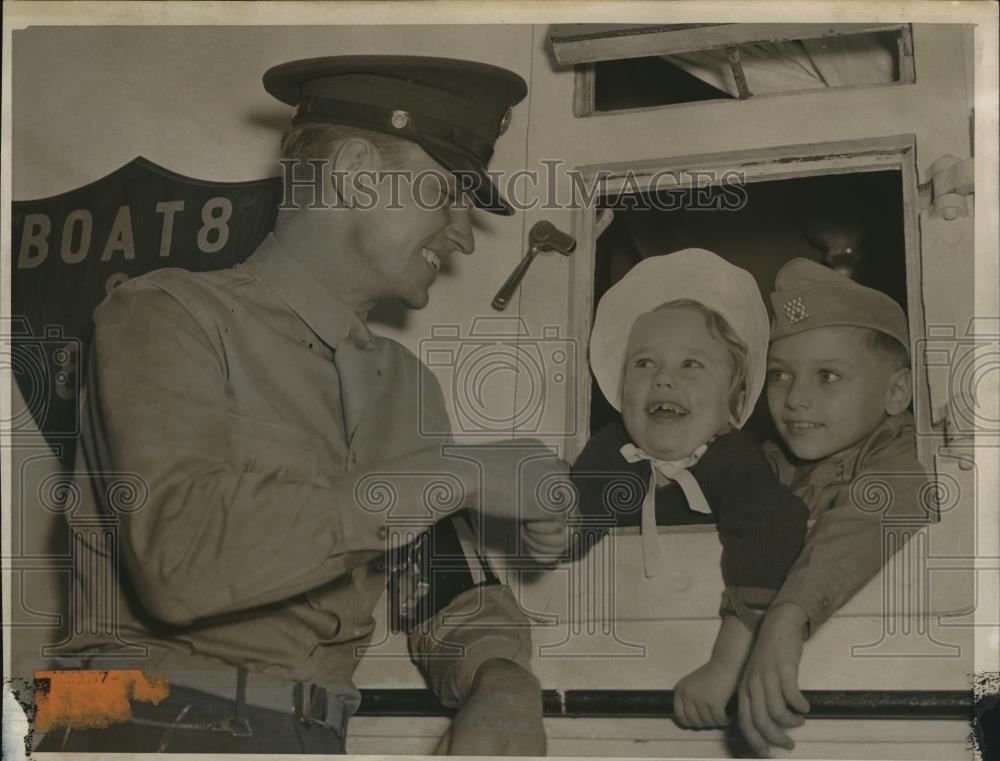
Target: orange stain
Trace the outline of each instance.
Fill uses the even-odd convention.
[[[56,727],[68,726],[74,728],[102,728],[114,723],[125,722],[131,715],[131,700],[160,703],[170,693],[165,677],[148,677],[139,670],[68,670],[64,671],[35,671],[34,676],[36,681],[34,726],[36,730],[44,732]]]

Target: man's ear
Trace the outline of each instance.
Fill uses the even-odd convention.
[[[912,399],[912,376],[909,368],[901,368],[893,373],[887,382],[886,397],[886,413],[891,416],[899,414],[907,409]]]
[[[333,170],[330,175],[334,190],[340,203],[345,206],[354,206],[360,204],[371,206],[371,190],[376,184],[374,173],[379,163],[379,153],[370,141],[362,137],[354,137],[341,144],[333,157]]]

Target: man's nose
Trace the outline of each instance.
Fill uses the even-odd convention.
[[[475,240],[471,217],[471,210],[467,208],[449,208],[450,221],[445,231],[447,239],[455,248],[465,254],[472,254],[475,249]]]

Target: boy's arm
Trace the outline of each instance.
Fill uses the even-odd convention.
[[[772,745],[791,750],[795,742],[783,731],[804,724],[803,714],[808,712],[810,706],[798,688],[798,669],[804,640],[807,617],[804,611],[792,602],[772,607],[764,618],[740,683],[738,694],[738,718],[741,732],[757,756],[769,757]]]
[[[885,539],[888,528],[882,520],[889,510],[893,518],[906,517],[909,527],[928,519],[920,495],[927,478],[914,453],[911,428],[903,427],[899,436],[871,455],[853,481],[840,487],[830,507],[821,514],[806,541],[806,545],[765,617],[742,681],[739,706],[740,726],[756,753],[767,756],[769,746],[794,747],[794,743],[783,730],[803,723],[788,707],[804,713],[809,708],[796,683],[803,642],[813,628],[825,621],[876,575],[888,559]],[[882,506],[871,504],[869,496],[888,492],[893,497]],[[896,532],[900,541],[893,543],[896,549],[909,538],[909,530]]]
[[[720,438],[710,446],[695,474],[717,516],[720,541],[723,545],[722,568],[726,585],[721,612],[723,619],[711,658],[707,663],[678,682],[674,692],[675,718],[682,726],[706,727],[727,725],[725,706],[735,690],[761,618],[801,549],[806,527],[807,510],[803,502],[776,479],[754,438],[749,433],[739,432]]]
[[[852,482],[840,488],[832,505],[820,515],[808,537],[802,553],[775,599],[774,606],[789,603],[797,605],[807,614],[810,630],[824,622],[877,574],[888,559],[886,536],[897,520],[904,517],[907,528],[929,521],[920,494],[926,483],[926,476],[920,463],[913,457],[904,455],[880,460],[858,474]],[[910,533],[905,531],[899,537],[905,541]],[[891,494],[887,501],[881,494]],[[893,543],[893,552],[900,546]],[[893,522],[884,520],[891,515]]]
[[[726,587],[720,612],[724,616],[736,616],[751,633],[755,632],[802,548],[808,514],[806,506],[789,488],[778,481],[754,437],[742,431],[719,438],[706,453],[706,469],[697,473],[710,504],[717,514],[719,537],[722,547],[722,569]]]

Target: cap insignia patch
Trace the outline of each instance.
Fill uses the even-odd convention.
[[[794,324],[808,317],[808,313],[802,297],[795,297],[784,304],[783,309],[786,318],[790,324]]]

